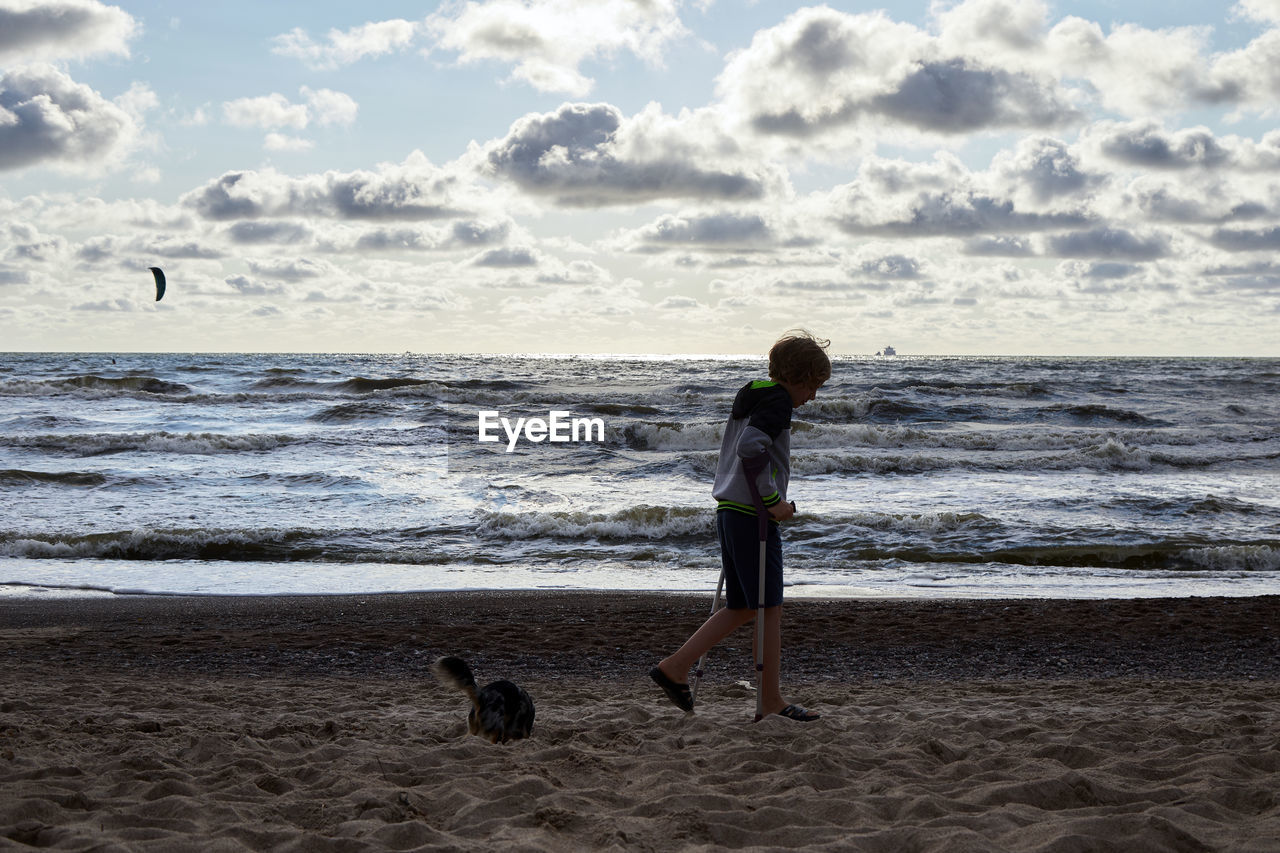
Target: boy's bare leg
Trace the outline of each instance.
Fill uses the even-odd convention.
[[[703,654],[735,630],[755,618],[757,612],[753,609],[734,609],[722,608],[706,620],[703,624],[675,653],[661,661],[658,666],[667,677],[679,683],[686,683],[689,671],[694,667]],[[765,610],[768,619],[769,608]]]
[[[765,715],[776,714],[789,704],[780,693],[781,622],[781,606],[765,607],[763,624],[764,636],[764,669],[761,680],[762,699],[761,708]],[[756,630],[761,630],[761,626],[757,625]]]

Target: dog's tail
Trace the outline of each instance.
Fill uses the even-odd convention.
[[[477,686],[472,672],[467,663],[458,657],[446,656],[439,659],[435,662],[432,668],[436,676],[444,685],[458,690],[466,694],[473,704],[477,704]]]

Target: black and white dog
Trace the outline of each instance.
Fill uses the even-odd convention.
[[[526,691],[508,680],[498,680],[478,689],[475,679],[467,663],[458,657],[446,656],[436,661],[432,670],[444,685],[462,691],[471,701],[473,706],[468,715],[469,733],[483,737],[493,743],[502,743],[531,735],[535,712],[533,703]]]

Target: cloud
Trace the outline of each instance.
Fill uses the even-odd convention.
[[[310,240],[314,234],[306,224],[291,222],[267,222],[250,221],[235,223],[226,230],[233,243],[244,245],[267,244],[278,244],[291,245]]]
[[[1061,257],[1078,258],[1099,258],[1138,261],[1152,260],[1164,257],[1170,254],[1169,236],[1159,233],[1139,236],[1123,228],[1104,226],[1090,230],[1073,233],[1049,236],[1046,241],[1049,254]]]
[[[311,68],[319,70],[331,70],[366,58],[379,56],[405,49],[413,42],[419,26],[402,18],[379,22],[370,22],[345,31],[334,29],[329,30],[327,44],[317,44],[303,29],[298,28],[274,38],[273,53],[301,60]]]
[[[476,257],[471,263],[475,266],[507,269],[513,268],[537,266],[539,262],[537,253],[526,247],[507,247],[489,250]]]
[[[575,260],[556,271],[545,271],[540,273],[537,278],[538,283],[561,285],[568,284],[596,284],[610,281],[612,277],[608,271],[591,261]]]
[[[952,58],[946,60],[922,63],[899,82],[893,91],[878,96],[871,101],[871,114],[925,130],[947,133],[963,133],[990,128],[1031,127],[1039,128],[1063,124],[1076,115],[1053,84],[1026,74],[982,67],[970,58]]]
[[[293,104],[282,94],[273,93],[266,96],[243,98],[223,103],[224,119],[233,126],[270,128],[287,127],[298,129],[304,129],[311,119],[307,105]]]
[[[1029,238],[1016,235],[998,235],[987,237],[977,237],[966,240],[964,244],[963,251],[966,255],[1000,257],[1029,257],[1035,255],[1035,250]]]
[[[1238,16],[1265,23],[1280,24],[1280,0],[1239,0],[1231,10]]]
[[[1130,277],[1142,271],[1143,267],[1139,264],[1110,261],[1092,262],[1070,261],[1064,263],[1061,269],[1065,275],[1093,280],[1116,280]]]
[[[655,309],[661,311],[679,311],[681,312],[699,308],[705,309],[707,307],[693,297],[672,295],[666,297],[654,306]]]
[[[756,33],[750,46],[731,55],[717,83],[720,97],[746,125],[763,134],[857,146],[865,135],[882,138],[894,131],[915,131],[919,141],[982,130],[1053,127],[1079,121],[1089,101],[1122,115],[1137,117],[1195,107],[1234,105],[1261,110],[1273,109],[1280,87],[1280,29],[1269,29],[1237,51],[1212,52],[1209,27],[1147,28],[1122,21],[1105,30],[1098,23],[1069,15],[1051,24],[1048,5],[1040,0],[968,0],[932,3],[933,31],[892,20],[883,12],[852,14],[821,6],[799,10],[777,26]],[[1257,20],[1280,23],[1276,0],[1248,0],[1236,8]]]
[[[1221,228],[1214,231],[1210,239],[1214,246],[1232,252],[1255,251],[1275,251],[1280,249],[1280,226],[1267,229],[1243,229]]]
[[[1239,82],[1215,72],[1215,58],[1209,51],[1209,29],[1202,27],[1173,27],[1154,30],[1121,21],[1106,31],[1098,23],[1069,15],[1050,25],[1048,5],[1040,0],[966,0],[955,5],[935,4],[934,14],[942,49],[963,55],[980,57],[997,67],[1047,78],[1070,91],[1073,102],[1096,101],[1105,108],[1127,115],[1138,116],[1195,105],[1212,105],[1232,102],[1242,94]]]
[[[106,299],[94,302],[79,303],[71,306],[71,310],[76,311],[105,312],[130,312],[134,310],[134,303],[122,298]]]
[[[732,54],[717,82],[717,91],[733,113],[760,134],[806,138],[840,132],[856,137],[888,126],[935,135],[958,134],[990,129],[1051,127],[1078,119],[1063,89],[1049,76],[1021,69],[996,67],[977,55],[948,51],[939,39],[911,25],[890,20],[884,13],[848,14],[824,6],[799,10],[778,26],[756,33],[749,47]]]
[[[1133,179],[1124,191],[1123,199],[1148,221],[1187,224],[1210,224],[1243,221],[1272,215],[1272,188],[1258,182],[1234,181],[1215,175],[1199,176],[1199,180],[1190,180],[1183,176],[1145,175]]]
[[[721,212],[713,214],[686,216],[666,216],[638,231],[632,236],[643,244],[667,247],[683,247],[692,246],[742,248],[762,248],[776,243],[776,234],[762,215],[750,213]]]
[[[205,245],[193,240],[184,241],[179,239],[162,238],[145,241],[137,245],[137,249],[141,254],[169,259],[217,259],[225,256],[224,252],[219,249]]]
[[[420,152],[414,152],[402,164],[381,164],[376,171],[328,172],[295,178],[282,175],[272,170],[228,172],[182,197],[179,201],[207,219],[219,221],[273,217],[307,216],[351,220],[425,220],[459,216],[450,196],[458,184],[456,176],[431,164]]]
[[[0,170],[15,169],[44,164],[66,171],[92,172],[121,160],[134,148],[140,128],[130,114],[86,85],[77,83],[64,73],[49,65],[33,65],[9,71],[0,76]]]
[[[269,285],[242,275],[236,275],[224,278],[225,283],[241,295],[277,295],[285,292],[281,284]]]
[[[482,246],[504,241],[510,231],[510,222],[489,223],[472,220],[455,222],[450,232],[452,241],[455,245],[473,246]]]
[[[587,60],[610,57],[625,50],[652,64],[659,63],[666,45],[689,34],[679,19],[677,0],[481,0],[445,3],[440,11],[429,16],[424,23],[437,48],[456,52],[461,63],[493,61],[514,65],[511,78],[528,84],[541,91],[583,96],[591,90],[594,81],[582,73],[579,66]]]
[[[862,274],[881,279],[911,280],[920,278],[920,264],[916,259],[899,254],[894,254],[864,260],[859,265],[859,270]]]
[[[298,281],[332,275],[338,271],[328,262],[319,262],[304,258],[298,258],[293,260],[247,261],[251,272],[264,278],[288,281]]]
[[[328,89],[313,90],[304,85],[300,91],[306,99],[316,122],[322,126],[339,125],[350,125],[354,123],[358,112],[358,104],[354,99],[344,93]]]
[[[1102,184],[1104,175],[1089,172],[1082,168],[1079,156],[1064,142],[1048,137],[1032,136],[1019,141],[1015,152],[1000,152],[993,160],[993,169],[1017,191],[1024,191],[1031,201],[1042,204],[1061,198],[1075,196]]]
[[[1216,138],[1213,132],[1203,126],[1171,132],[1155,121],[1147,120],[1127,123],[1100,122],[1090,127],[1085,134],[1085,140],[1103,155],[1125,164],[1147,169],[1178,170],[1193,168],[1214,168],[1229,164],[1235,159],[1233,152]]]
[[[951,236],[960,237],[1088,226],[1093,217],[1082,211],[1030,212],[1020,210],[1013,199],[998,194],[989,184],[989,176],[971,172],[953,156],[940,152],[931,163],[919,163],[868,157],[861,166],[856,181],[834,189],[827,197],[828,214],[840,229],[850,234],[907,237]]]
[[[314,141],[299,137],[293,137],[273,132],[267,134],[264,138],[263,147],[269,151],[304,151],[312,149],[315,145]]]
[[[224,120],[233,126],[246,127],[304,129],[313,123],[323,126],[354,124],[358,111],[358,103],[347,94],[328,89],[315,90],[303,85],[299,90],[308,103],[296,105],[280,93],[238,99],[223,103]],[[278,152],[302,152],[316,147],[313,140],[272,131],[266,134],[263,143],[264,150]]]
[[[0,286],[20,284],[27,284],[30,280],[30,275],[27,271],[4,266],[0,264]]]
[[[568,206],[599,206],[681,198],[746,201],[762,198],[768,189],[782,185],[780,173],[773,167],[743,158],[736,142],[717,125],[712,114],[683,112],[678,118],[664,115],[655,103],[629,120],[609,104],[566,104],[553,113],[529,114],[514,123],[506,137],[487,146],[485,167],[490,174],[510,180],[525,192],[553,197],[557,204]]]
[[[82,58],[103,54],[129,55],[128,43],[136,35],[138,28],[132,16],[117,7],[104,5],[94,0],[42,0],[38,2],[13,2],[0,3],[0,63],[25,62]]]

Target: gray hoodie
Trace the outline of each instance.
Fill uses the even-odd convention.
[[[713,490],[719,509],[733,510],[754,516],[756,512],[743,461],[757,459],[764,453],[767,462],[755,480],[766,508],[785,500],[790,471],[790,427],[793,408],[789,392],[778,383],[770,381],[754,381],[741,388],[735,398],[730,417],[725,427]]]

